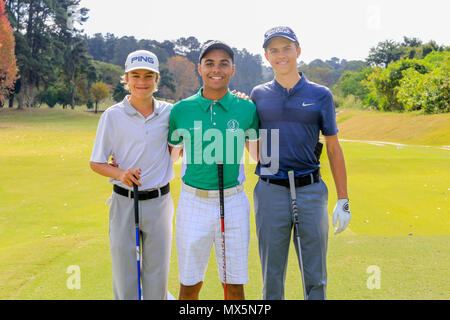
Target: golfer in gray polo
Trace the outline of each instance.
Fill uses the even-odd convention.
[[[173,179],[174,173],[167,143],[169,124],[169,117],[172,105],[152,98],[159,81],[159,65],[157,57],[152,52],[140,50],[130,53],[126,61],[124,79],[131,94],[121,102],[107,109],[100,118],[90,163],[92,170],[103,176],[109,177],[114,190],[110,200],[109,232],[112,263],[114,299],[138,299],[138,281],[136,263],[136,240],[134,218],[134,207],[131,195],[134,182],[139,188],[139,219],[142,242],[142,266],[141,271],[143,299],[167,299],[168,276],[172,234],[173,202],[170,193],[169,181]],[[107,165],[112,155],[117,166]]]

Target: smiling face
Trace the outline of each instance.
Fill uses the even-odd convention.
[[[153,94],[156,90],[156,86],[158,82],[158,74],[152,71],[147,70],[143,69],[134,70],[129,72],[125,75],[125,80],[128,86],[129,90],[131,94],[134,98],[142,99],[146,99],[151,98]]]
[[[300,47],[294,42],[287,39],[283,37],[276,37],[271,40],[266,48],[265,52],[265,56],[269,63],[270,63],[276,74],[283,75],[291,73],[297,73],[297,59],[300,55],[301,51]]]
[[[204,91],[224,92],[225,94],[228,90],[228,86],[232,76],[234,75],[235,70],[235,66],[231,58],[225,51],[218,49],[214,49],[205,54],[198,66],[198,71],[203,81]]]

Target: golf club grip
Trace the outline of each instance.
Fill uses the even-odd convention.
[[[290,188],[291,198],[292,200],[296,200],[296,195],[294,175],[294,171],[290,170],[289,172],[288,170],[288,175]]]
[[[133,183],[134,204],[135,221],[135,225],[138,226],[139,224],[139,200],[138,187],[137,185]]]
[[[220,206],[220,215],[223,220],[224,217],[224,191],[223,172],[223,164],[222,162],[218,162],[217,164],[218,168],[219,187]]]

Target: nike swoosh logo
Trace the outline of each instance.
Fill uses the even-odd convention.
[[[306,104],[304,101],[302,104],[303,107],[314,105],[314,103]]]

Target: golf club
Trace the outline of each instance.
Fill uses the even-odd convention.
[[[140,272],[140,240],[139,219],[139,201],[138,186],[134,183],[133,182],[134,204],[135,221],[136,239],[136,249],[137,269],[138,291],[138,300],[142,300],[142,290]]]
[[[219,187],[220,208],[221,230],[222,239],[223,257],[223,270],[224,292],[224,299],[227,300],[227,295],[226,272],[226,266],[225,243],[225,237],[224,214],[224,195],[223,172],[223,162],[219,162],[217,163],[218,167]]]
[[[307,300],[307,295],[305,286],[305,282],[303,264],[302,258],[301,243],[299,225],[299,214],[297,205],[296,194],[295,182],[294,177],[294,171],[290,170],[288,173],[290,190],[291,200],[292,215],[294,226],[294,236],[297,243],[298,250],[297,254],[299,262],[302,280],[303,291],[304,299]]]

